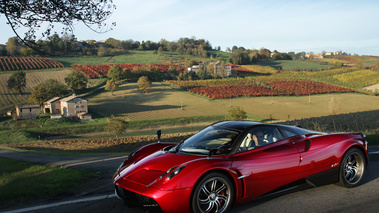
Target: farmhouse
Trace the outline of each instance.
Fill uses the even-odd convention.
[[[74,93],[73,95],[63,98],[58,97],[54,97],[44,102],[43,107],[43,112],[46,113],[51,114],[62,115],[57,117],[55,116],[51,118],[58,118],[62,116],[69,117],[67,118],[74,119],[79,119],[83,121],[92,119],[91,114],[88,113],[88,107],[87,100],[77,97]]]
[[[60,111],[61,106],[60,97],[54,97],[44,102],[43,107],[43,112],[49,114],[60,114],[61,110]]]
[[[232,72],[231,65],[225,65],[225,67],[226,68],[222,69],[221,64],[221,62],[217,61],[218,62],[210,63],[210,65],[213,65],[213,70],[214,74],[215,74],[219,76],[224,76],[222,77],[231,76],[232,74]],[[190,72],[196,72],[200,69],[200,65],[193,65],[192,67],[188,67],[187,71],[188,70]]]
[[[214,65],[214,71],[217,76],[227,77],[232,75],[232,72],[231,65],[225,65],[225,66],[224,70],[221,66],[221,62],[217,61]]]
[[[82,113],[88,113],[88,109],[87,100],[78,97],[74,94],[65,98],[60,99],[61,115],[70,118],[75,119],[79,118],[79,114]]]
[[[24,105],[16,106],[16,115],[17,119],[35,119],[39,118],[40,108],[40,106],[36,104],[32,104],[34,105]]]

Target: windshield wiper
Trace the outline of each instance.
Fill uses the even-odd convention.
[[[182,141],[168,151],[168,152],[173,153],[177,153],[182,145],[183,145],[184,141],[183,139]]]

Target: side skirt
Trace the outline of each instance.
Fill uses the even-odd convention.
[[[339,173],[340,169],[341,168],[337,167],[327,171],[310,176],[305,178],[286,185],[272,191],[260,197],[261,198],[269,197],[298,191],[311,188],[312,187],[317,187],[329,184],[336,183],[339,181]]]
[[[339,181],[339,175],[340,167],[335,167],[337,168],[333,168],[324,172],[313,175],[306,178],[307,183],[310,184],[315,187],[321,186],[329,184],[336,183]]]

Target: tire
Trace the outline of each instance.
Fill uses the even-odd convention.
[[[352,148],[345,153],[340,165],[339,184],[341,185],[349,188],[357,186],[360,184],[363,178],[366,168],[366,158],[364,154],[360,150],[356,148]]]
[[[220,212],[220,213],[229,211],[233,204],[235,195],[235,191],[234,186],[229,178],[225,175],[221,173],[215,172],[207,175],[200,179],[194,188],[191,199],[191,203],[192,211],[196,213],[201,213],[208,212],[206,213]]]

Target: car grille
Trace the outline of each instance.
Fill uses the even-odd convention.
[[[145,208],[156,208],[160,209],[159,205],[158,204],[154,199],[135,193],[124,189],[118,186],[115,186],[115,192],[116,196],[125,202],[128,207],[134,207],[141,206]]]

